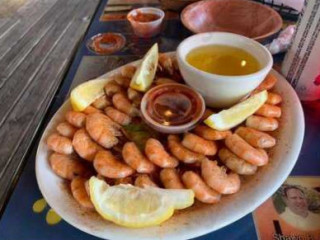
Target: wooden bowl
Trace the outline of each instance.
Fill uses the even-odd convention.
[[[216,31],[236,33],[260,41],[278,32],[282,26],[282,18],[276,11],[269,7],[252,1],[242,0],[204,0],[206,1],[201,1],[191,4],[184,9],[181,14],[181,20],[185,27],[194,33],[212,32]]]

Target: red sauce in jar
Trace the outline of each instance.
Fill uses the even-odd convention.
[[[148,13],[142,13],[144,12],[137,11],[137,14],[130,16],[132,20],[139,22],[151,22],[156,20],[160,18],[160,16],[156,14]]]
[[[151,89],[147,99],[146,113],[155,121],[163,125],[168,126],[177,126],[185,124],[190,122],[198,118],[202,113],[202,107],[203,103],[198,93],[197,93],[190,88],[184,85],[180,84],[163,84],[158,87]]]

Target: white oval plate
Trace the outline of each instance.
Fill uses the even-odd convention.
[[[71,195],[66,184],[66,182],[53,173],[48,163],[48,159],[50,152],[45,143],[45,140],[49,134],[55,131],[55,126],[64,119],[65,112],[71,108],[69,101],[65,102],[52,118],[45,130],[39,144],[36,159],[36,176],[39,187],[44,197],[52,208],[66,221],[75,227],[85,232],[101,238],[116,240],[121,240],[130,238],[132,240],[155,239],[187,239],[203,235],[223,227],[237,220],[253,211],[275,192],[285,180],[294,166],[299,154],[302,145],[304,134],[304,117],[302,108],[299,100],[294,90],[284,78],[277,71],[272,70],[279,80],[275,88],[276,92],[280,93],[284,100],[282,104],[283,115],[281,119],[279,131],[276,133],[278,141],[271,154],[271,159],[269,164],[261,168],[255,175],[244,180],[240,191],[236,194],[228,196],[224,196],[219,204],[211,205],[207,205],[198,203],[188,209],[175,213],[173,217],[160,226],[141,229],[131,229],[118,226],[110,222],[103,220],[98,214],[87,211],[79,207]],[[119,72],[119,68],[99,77],[104,78]],[[132,64],[138,64],[141,60],[131,63]]]

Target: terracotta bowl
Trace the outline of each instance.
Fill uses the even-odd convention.
[[[252,1],[242,0],[207,0],[203,1],[200,1],[187,6],[181,13],[181,20],[185,27],[195,33],[212,32],[216,31],[225,32],[229,32],[239,34],[260,41],[278,32],[282,26],[282,18],[276,11],[269,7]]]

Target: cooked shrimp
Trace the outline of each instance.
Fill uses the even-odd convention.
[[[149,173],[153,172],[156,168],[154,164],[147,159],[140,151],[134,142],[127,142],[123,147],[122,151],[122,155],[125,162],[139,173]]]
[[[137,91],[136,90],[129,87],[127,91],[127,93],[128,99],[132,101],[135,106],[138,106],[141,102],[142,98],[142,94]]]
[[[131,78],[129,78],[119,75],[117,75],[113,77],[116,82],[117,83],[121,86],[126,87],[124,88],[128,88],[130,86]]]
[[[227,174],[225,168],[221,167],[218,166],[217,161],[211,161],[208,159],[204,159],[203,161],[202,159],[201,169],[201,173],[204,180],[207,185],[222,194],[232,194],[238,191],[239,191],[241,182],[240,183],[240,178],[238,174],[234,173]]]
[[[129,176],[133,174],[135,172],[134,171],[131,167],[126,164],[121,162],[114,157],[110,151],[99,151],[96,155],[93,162],[94,167],[96,171],[100,174],[105,177],[114,179],[117,178],[124,178]]]
[[[260,166],[264,165],[268,163],[268,156],[262,154],[259,150],[254,148],[237,134],[233,134],[233,135],[227,137],[225,141],[226,146],[235,154],[239,157],[245,160],[254,165]]]
[[[224,139],[228,136],[232,134],[232,132],[228,130],[226,131],[221,131],[215,130],[207,126],[202,125],[198,125],[194,130],[195,133],[199,136],[207,140],[220,140]]]
[[[273,147],[276,143],[276,139],[271,136],[268,134],[251,128],[245,127],[240,127],[234,132],[237,134],[247,142],[254,147],[259,148],[268,148]]]
[[[204,113],[200,120],[203,121],[208,118],[208,117],[214,113],[211,109],[206,108]]]
[[[131,117],[124,113],[112,107],[107,107],[105,110],[106,115],[112,119],[114,121],[121,125],[127,125],[131,123]]]
[[[131,176],[128,177],[116,179],[114,184],[116,185],[123,184],[131,184],[132,186],[133,180]]]
[[[184,136],[182,143],[182,145],[191,150],[198,153],[205,155],[215,155],[217,151],[217,147],[216,143],[212,141],[206,140],[194,134],[190,133],[186,133]]]
[[[174,71],[174,67],[173,62],[171,57],[166,54],[159,54],[159,61],[158,59],[159,64],[160,65],[158,65],[161,70],[161,71],[165,71],[166,72],[170,75],[173,75]]]
[[[84,164],[80,161],[70,156],[56,153],[53,153],[49,158],[49,162],[52,169],[57,175],[63,178],[70,180],[78,176],[82,176],[86,174],[87,170]]]
[[[113,80],[111,81],[110,81],[104,86],[104,90],[107,96],[111,96],[110,97],[117,93],[121,93],[124,92],[123,88],[117,83]]]
[[[84,127],[86,120],[86,115],[84,113],[73,111],[68,111],[65,116],[66,120],[72,125],[78,128]]]
[[[258,116],[253,115],[246,119],[246,126],[249,127],[253,128],[257,130],[264,131],[273,131],[277,129],[279,124],[277,120],[273,118],[269,118]]]
[[[108,99],[106,95],[104,95],[98,98],[92,103],[93,107],[98,108],[96,109],[100,109],[102,110],[111,105],[111,101]]]
[[[158,78],[155,80],[155,84],[157,85],[160,85],[170,83],[178,83],[174,80],[169,78],[164,78],[160,77],[162,78]]]
[[[143,188],[151,186],[149,187],[158,187],[158,185],[152,181],[150,177],[146,174],[139,174],[134,183],[135,186]]]
[[[269,73],[262,83],[256,88],[256,90],[260,91],[267,90],[271,90],[269,89],[273,88],[277,81],[277,79],[273,74]]]
[[[67,155],[73,153],[73,149],[71,140],[68,138],[60,135],[56,133],[54,133],[50,135],[47,140],[47,144],[48,148],[58,153],[65,154]]]
[[[263,104],[255,113],[257,115],[259,115],[265,117],[277,118],[281,117],[281,108],[277,106],[267,104]]]
[[[85,129],[81,129],[76,132],[72,141],[72,144],[75,150],[79,155],[81,157],[84,159],[89,161],[92,162],[96,154],[99,150],[103,150],[103,148],[101,147],[91,139],[89,135],[86,131]]]
[[[170,156],[166,151],[163,146],[157,139],[149,138],[146,143],[145,148],[145,152],[149,160],[158,166],[159,166],[163,168],[172,168],[176,167],[179,164],[177,159],[173,157]]]
[[[64,136],[65,137],[72,138],[74,134],[77,130],[77,129],[67,122],[63,122],[57,125],[56,129],[60,135]]]
[[[87,179],[80,177],[75,177],[71,182],[71,192],[76,201],[83,207],[90,209],[94,209],[94,207],[86,190],[85,184],[87,180]]]
[[[119,132],[120,126],[114,122],[109,118],[105,115],[100,113],[95,113],[87,116],[86,127],[86,129],[89,134],[93,139],[94,140],[102,146],[106,148],[110,148],[117,144],[118,142],[117,136],[118,136],[122,135],[121,134],[120,130]]]
[[[243,175],[250,175],[254,174],[257,170],[257,166],[253,165],[246,161],[240,158],[234,154],[226,148],[222,148],[219,152],[218,154],[221,161],[231,170],[238,174]]]
[[[204,203],[211,203],[211,204],[219,202],[221,198],[221,194],[220,194],[216,191],[210,188],[202,179],[199,175],[192,171],[186,171],[182,176],[182,180],[187,189],[192,189],[195,194],[196,199]]]
[[[282,102],[282,97],[279,95],[275,93],[268,92],[268,98],[266,103],[274,105],[276,105]]]
[[[183,184],[177,171],[173,168],[168,168],[166,169],[162,169],[160,173],[160,179],[162,183],[166,189],[183,189],[185,188]]]
[[[102,111],[92,106],[90,106],[86,107],[83,111],[83,113],[87,114],[88,115],[94,113],[101,113]]]
[[[185,163],[193,163],[201,160],[205,156],[202,154],[196,153],[184,147],[180,142],[180,140],[178,136],[174,135],[169,135],[168,138],[168,146],[170,150],[171,153],[179,160]]]
[[[137,108],[133,106],[131,102],[122,94],[121,93],[117,93],[113,96],[112,101],[114,106],[120,111],[127,114],[132,117],[140,115],[139,114],[139,112]]]
[[[121,69],[121,75],[124,77],[130,78],[131,79],[133,77],[136,70],[136,67],[131,65],[125,65],[127,66],[123,66]]]

